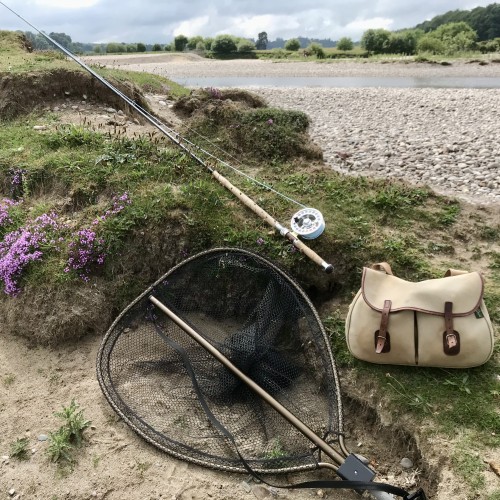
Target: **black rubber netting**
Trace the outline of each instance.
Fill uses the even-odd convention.
[[[334,441],[342,431],[342,415],[337,374],[328,339],[317,313],[307,296],[291,278],[269,261],[255,254],[240,249],[215,249],[186,260],[167,273],[137,299],[118,317],[105,336],[98,354],[97,372],[100,385],[111,406],[135,431],[155,446],[176,457],[209,467],[237,472],[247,472],[239,453],[252,469],[261,473],[278,473],[315,469],[322,458],[310,441],[202,348],[148,299],[152,295],[173,311],[318,435],[328,442]],[[220,426],[226,429],[234,440],[228,438]]]

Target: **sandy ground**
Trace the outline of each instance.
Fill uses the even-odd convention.
[[[116,416],[100,391],[95,374],[95,360],[102,336],[91,337],[53,349],[30,346],[21,340],[2,334],[0,325],[0,498],[68,500],[105,499],[114,500],[157,499],[180,500],[278,498],[296,500],[320,498],[353,500],[360,497],[351,492],[271,490],[255,483],[247,476],[209,470],[172,458],[143,441]],[[360,413],[359,408],[351,407],[346,412],[348,447],[379,464],[380,479],[403,484],[411,489],[421,472],[417,467],[405,474],[398,463],[405,456],[407,443],[402,441],[395,451],[391,427],[381,428],[377,422]],[[305,72],[310,71],[349,71],[352,76],[358,71],[372,71],[374,75],[402,69],[421,70],[421,66],[382,65],[369,63],[327,64],[306,63],[302,66],[290,63],[277,64],[259,61],[216,62],[168,56],[164,64],[168,67],[167,76],[172,76],[174,71],[203,75],[210,71],[221,71],[225,74],[259,71]],[[42,437],[57,430],[62,423],[53,413],[68,405],[73,398],[84,410],[85,416],[92,421],[83,447],[75,453],[76,462],[71,469],[62,469],[49,461],[46,452],[49,443]],[[454,500],[466,499],[455,477],[445,473],[441,477],[441,494],[433,498],[448,500],[452,490]],[[29,460],[21,461],[9,456],[11,443],[24,436],[29,439]],[[129,61],[150,72],[153,65],[163,64],[163,56],[152,55],[140,59],[133,57]],[[485,66],[464,66],[464,71],[488,71],[493,76],[500,76],[500,64]],[[81,119],[81,112],[66,117],[71,120]],[[489,473],[488,481],[496,481],[494,473]],[[101,65],[106,63],[105,58],[98,58]],[[108,326],[103,324],[103,336]],[[451,67],[441,67],[448,72]]]

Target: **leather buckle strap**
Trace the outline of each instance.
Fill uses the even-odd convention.
[[[443,345],[444,353],[448,355],[457,355],[460,351],[460,336],[458,332],[454,330],[453,325],[453,313],[452,315],[453,303],[451,302],[445,302],[445,309],[444,313],[445,317],[445,331],[443,334]]]
[[[375,333],[375,350],[377,354],[385,353],[390,351],[390,336],[388,330],[389,316],[392,304],[392,300],[384,300],[384,306],[382,312],[380,328]]]

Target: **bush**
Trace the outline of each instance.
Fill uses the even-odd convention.
[[[247,53],[251,52],[255,49],[255,45],[252,41],[244,39],[241,39],[238,43],[237,47],[237,51],[240,53]]]
[[[308,49],[307,49],[309,53],[313,54],[319,59],[324,59],[325,57],[325,53],[323,48],[320,44],[316,43],[313,43],[309,45]]]
[[[292,38],[294,39],[289,39],[285,44],[284,48],[289,51],[297,51],[299,50],[301,46],[300,41],[296,38]]]
[[[442,54],[444,54],[446,50],[444,43],[434,37],[430,35],[424,35],[419,41],[417,45],[417,52],[419,53]]]
[[[211,46],[212,51],[217,54],[228,54],[237,50],[236,43],[234,39],[231,35],[218,35],[214,40]]]
[[[154,43],[152,50],[155,51],[161,51],[163,50],[161,45],[157,43],[155,45]]]
[[[342,37],[337,43],[336,47],[338,50],[345,51],[353,50],[354,44],[351,38],[347,37]]]

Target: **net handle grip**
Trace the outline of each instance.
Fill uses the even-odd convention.
[[[337,464],[340,465],[345,461],[344,457],[323,440],[311,429],[249,377],[233,364],[229,359],[182,319],[154,296],[150,295],[149,300],[165,314],[179,327],[210,354],[215,358],[266,402],[300,432],[320,449]]]

